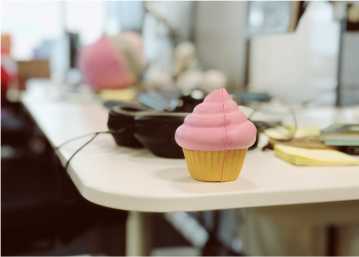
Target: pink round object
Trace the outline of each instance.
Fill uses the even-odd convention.
[[[192,114],[189,114],[185,119],[184,123],[176,130],[175,139],[178,145],[186,149],[204,151],[217,151],[239,149],[247,149],[254,144],[256,137],[256,128],[239,109],[237,104],[232,99],[225,89],[221,88],[213,91],[205,98],[204,102],[196,106]]]
[[[123,54],[114,47],[110,38],[106,37],[102,37],[97,41],[95,43],[83,48],[80,54],[79,63],[79,67],[87,83],[89,83],[95,90],[104,89],[111,89],[128,87],[136,82],[135,75],[131,73],[126,59]]]

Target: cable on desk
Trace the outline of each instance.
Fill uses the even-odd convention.
[[[293,107],[288,105],[289,104],[284,104],[288,109],[288,111],[293,121],[293,130],[289,137],[285,139],[281,139],[277,141],[281,141],[286,142],[292,141],[295,137],[296,133],[298,129],[298,122],[297,117],[295,111]],[[254,107],[256,108],[250,107],[252,108],[252,112],[248,115],[248,119],[251,120],[256,113],[262,111],[262,109],[259,105],[258,107]]]
[[[71,161],[76,155],[78,153],[94,140],[100,133],[96,132],[98,133],[96,133],[86,142],[75,151],[70,157],[67,161],[65,165],[65,169],[67,172],[70,163]]]
[[[65,141],[59,145],[54,148],[56,151],[63,147],[65,145],[72,142],[77,140],[83,138],[93,135],[98,134],[102,134],[113,133],[110,131],[96,131],[98,132],[93,132],[86,134],[81,135],[76,137],[71,138]]]
[[[90,133],[75,137],[69,139],[65,141],[56,147],[54,148],[56,152],[57,151],[62,147],[67,144],[82,138],[91,136],[91,138],[89,139],[76,150],[70,157],[66,162],[65,167],[66,172],[68,168],[72,159],[82,150],[93,141],[95,140],[98,135],[103,134],[113,134],[120,133],[124,130],[119,130],[113,131],[109,130],[107,131],[99,131]]]

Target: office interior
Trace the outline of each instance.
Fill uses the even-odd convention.
[[[1,254],[14,256],[33,255],[92,256],[97,255],[120,256],[230,256],[253,255],[263,256],[320,255],[324,256],[359,255],[359,1],[274,1],[103,1],[20,1],[2,0],[1,25]]]

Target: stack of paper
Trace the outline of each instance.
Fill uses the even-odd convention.
[[[334,166],[355,165],[359,165],[359,159],[338,151],[329,149],[310,149],[295,147],[290,146],[282,144],[275,144],[274,149],[276,155],[280,158],[290,163],[295,165],[310,166]]]
[[[328,145],[343,146],[359,146],[359,124],[335,124],[321,131],[320,138],[324,143]]]

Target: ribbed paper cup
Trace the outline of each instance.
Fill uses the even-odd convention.
[[[239,175],[244,162],[245,156],[247,149],[230,150],[222,151],[202,151],[183,149],[189,172],[192,177],[197,180],[202,181],[222,182],[227,181],[232,181],[236,179]]]

